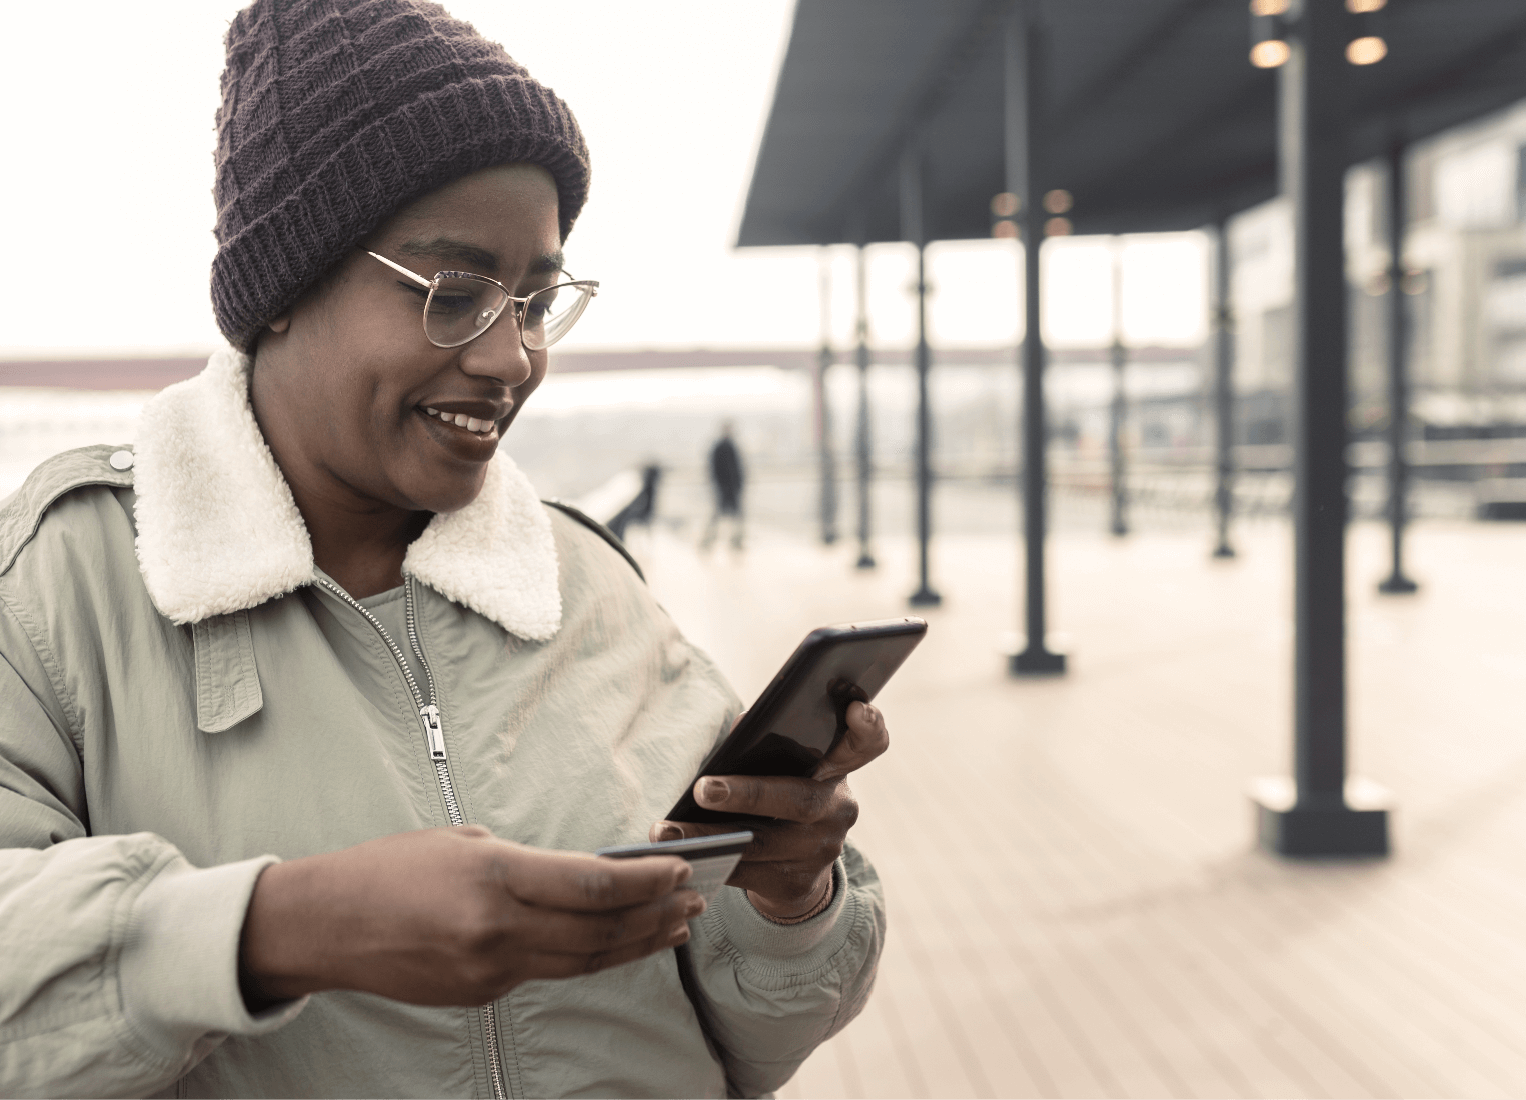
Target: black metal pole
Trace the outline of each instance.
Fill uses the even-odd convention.
[[[1214,410],[1215,418],[1216,480],[1214,497],[1217,523],[1217,538],[1213,556],[1217,558],[1232,558],[1236,554],[1228,538],[1234,503],[1234,463],[1233,322],[1231,284],[1232,271],[1226,219],[1221,218],[1215,226],[1214,239],[1213,301],[1211,309],[1214,368]]]
[[[1126,469],[1123,434],[1126,417],[1125,373],[1127,356],[1122,327],[1122,246],[1116,236],[1111,243],[1113,332],[1111,355],[1113,390],[1110,408],[1108,441],[1109,447],[1111,495],[1111,534],[1121,536],[1128,534]]]
[[[831,345],[831,272],[829,251],[824,247],[819,250],[818,261],[821,340],[817,369],[813,381],[820,482],[819,497],[821,530],[820,537],[823,544],[832,545],[836,540],[836,473],[831,441],[831,423],[827,377],[834,357]]]
[[[1284,193],[1292,206],[1294,270],[1293,324],[1295,440],[1294,540],[1295,582],[1293,805],[1259,804],[1260,842],[1282,854],[1379,854],[1387,851],[1387,819],[1384,810],[1356,811],[1346,803],[1346,659],[1344,539],[1347,521],[1347,328],[1343,222],[1348,138],[1343,114],[1346,40],[1343,6],[1323,0],[1302,0],[1290,44],[1292,54],[1279,73],[1279,152]]]
[[[1402,286],[1404,271],[1403,254],[1407,212],[1405,181],[1405,146],[1396,143],[1389,148],[1387,159],[1387,230],[1390,260],[1388,273],[1389,285],[1387,299],[1389,410],[1388,510],[1391,539],[1391,574],[1379,584],[1380,593],[1408,594],[1418,591],[1418,584],[1403,572],[1403,536],[1407,518],[1410,473],[1407,453],[1409,412],[1408,335]]]
[[[1347,520],[1347,324],[1343,218],[1346,132],[1340,117],[1345,66],[1339,25],[1323,25],[1334,6],[1319,0],[1304,0],[1304,30],[1281,74],[1282,121],[1287,148],[1283,191],[1291,197],[1294,213],[1295,547],[1295,777],[1300,805],[1342,804],[1346,771],[1345,539]]]
[[[1044,231],[1037,181],[1038,137],[1041,43],[1034,0],[1023,0],[1015,6],[1007,28],[1005,59],[1005,143],[1008,190],[1018,195],[1024,270],[1024,303],[1025,335],[1019,352],[1023,378],[1022,439],[1022,483],[1025,555],[1025,638],[1020,649],[1009,656],[1008,672],[1017,675],[1064,673],[1067,658],[1046,647],[1045,569],[1046,479],[1046,434],[1043,383],[1044,353],[1041,328],[1039,255]]]
[[[871,548],[871,510],[872,460],[870,425],[869,380],[870,354],[868,340],[867,287],[865,245],[860,241],[856,250],[855,280],[856,296],[856,362],[858,370],[858,400],[855,445],[857,466],[859,555],[856,564],[857,569],[872,569],[877,565]]]
[[[924,199],[924,168],[921,149],[913,147],[903,157],[901,175],[901,212],[904,237],[917,247],[916,293],[917,297],[917,342],[915,358],[918,388],[916,451],[917,513],[919,548],[919,587],[908,599],[913,606],[936,606],[942,603],[942,596],[929,585],[929,554],[931,534],[931,421],[928,386],[930,359],[926,320],[927,290],[925,259],[926,238]]]

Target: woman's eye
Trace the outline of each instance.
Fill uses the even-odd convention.
[[[420,298],[421,300],[427,298],[429,292],[427,288],[417,286],[410,283],[398,280],[397,285],[411,292]]]
[[[546,291],[535,293],[527,304],[525,312],[527,322],[538,322],[554,311],[557,297],[559,292],[555,289]]]
[[[455,315],[473,311],[476,307],[475,298],[469,294],[437,290],[429,304],[430,313],[438,315]]]

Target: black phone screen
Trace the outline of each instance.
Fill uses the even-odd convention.
[[[846,710],[851,701],[871,701],[926,634],[926,622],[915,617],[818,628],[806,637],[732,731],[704,762],[694,780],[707,774],[809,776],[846,730]],[[713,823],[738,820],[737,816],[702,809],[693,801],[692,780],[666,819]]]

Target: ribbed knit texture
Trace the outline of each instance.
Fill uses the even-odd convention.
[[[332,265],[400,207],[466,174],[501,163],[526,162],[544,166],[557,181],[561,238],[565,239],[588,195],[589,157],[580,129],[567,106],[495,44],[433,3],[416,0],[256,0],[230,24],[217,127],[215,199],[218,251],[212,265],[211,292],[218,325],[233,345],[248,351],[262,326],[285,311]]]

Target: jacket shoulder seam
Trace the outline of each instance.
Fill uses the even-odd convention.
[[[4,587],[0,587],[0,603],[16,622],[31,645],[36,656],[46,672],[51,689],[68,725],[67,734],[78,756],[83,760],[84,746],[84,729],[79,710],[64,678],[63,671],[46,639],[28,613]]]
[[[646,583],[644,572],[621,540],[606,526],[575,507],[557,499],[553,498],[541,501],[542,503],[563,513],[592,531],[623,557],[641,580]]]
[[[62,497],[78,489],[99,485],[115,488],[130,488],[134,483],[132,469],[117,470],[108,463],[109,454],[126,448],[97,445],[61,453],[40,464],[0,509],[0,576],[10,571],[24,549],[36,535],[47,512]]]

